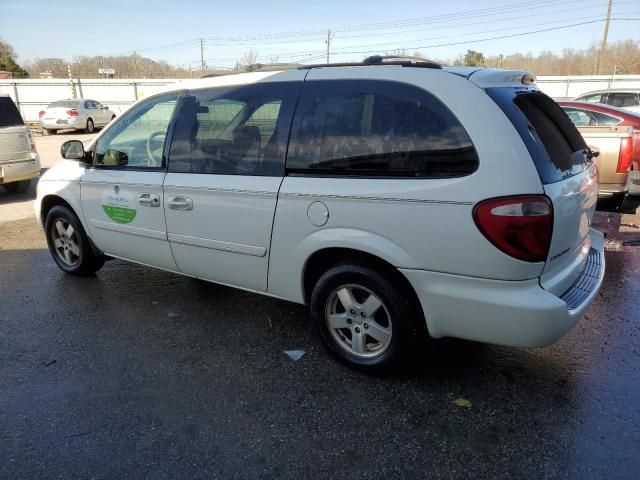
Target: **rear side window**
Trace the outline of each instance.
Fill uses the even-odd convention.
[[[613,93],[609,93],[607,97],[607,104],[613,106],[622,108],[627,107],[634,106],[638,105],[638,95],[634,93],[625,93],[615,92]]]
[[[437,178],[469,175],[477,169],[478,157],[469,136],[452,112],[432,94],[414,86],[396,82],[368,80],[329,80],[306,82],[296,111],[287,158],[288,172],[333,175],[376,176]]]
[[[24,124],[23,120],[16,106],[10,97],[1,96],[0,99],[0,127],[15,126],[25,125]]]
[[[557,103],[543,93],[533,90],[519,89],[500,87],[502,88],[490,88],[486,90],[489,95],[500,107],[510,120],[520,135],[533,159],[542,183],[547,184],[553,183],[575,175],[585,170],[589,165],[591,161],[587,154],[588,148],[583,138],[571,121]]]
[[[617,125],[623,121],[619,118],[599,112],[592,111],[591,114],[596,120],[599,126],[608,126]]]

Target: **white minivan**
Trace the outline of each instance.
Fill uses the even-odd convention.
[[[276,72],[256,72],[196,80],[137,102],[85,147],[74,139],[62,145],[63,161],[40,179],[36,208],[54,260],[65,273],[91,275],[112,257],[309,305],[311,318],[328,349],[344,362],[364,368],[387,367],[426,330],[431,337],[453,337],[513,346],[542,346],[556,341],[579,320],[598,292],[604,273],[603,235],[590,227],[597,199],[597,166],[580,135],[560,107],[536,88],[533,77],[525,72],[441,67],[433,63],[375,58],[356,64],[310,66]]]

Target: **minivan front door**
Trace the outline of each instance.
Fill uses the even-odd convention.
[[[164,151],[168,128],[177,102],[178,94],[172,93],[151,98],[135,107],[120,118],[98,139],[95,147],[93,165],[86,169],[81,181],[81,201],[91,238],[100,250],[110,255],[169,270],[177,270],[167,239],[162,193],[162,187],[166,173],[164,165]]]
[[[291,71],[271,76],[265,81],[248,85],[226,86],[190,91],[184,98],[173,136],[169,157],[169,170],[164,183],[164,199],[168,238],[177,265],[181,272],[212,281],[260,291],[266,291],[271,233],[278,192],[284,174],[284,160],[293,110],[301,84],[305,72]]]

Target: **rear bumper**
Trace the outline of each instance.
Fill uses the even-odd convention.
[[[628,189],[626,185],[608,184],[603,184],[605,185],[600,185],[598,194],[598,198],[603,199],[610,198],[621,195],[625,195],[627,193]]]
[[[561,297],[555,296],[541,287],[538,279],[522,281],[502,281],[452,275],[442,273],[405,269],[401,270],[413,286],[422,305],[430,335],[434,337],[453,337],[502,345],[522,347],[537,347],[554,343],[569,331],[584,314],[597,294],[604,275],[604,240],[602,234],[592,230],[592,250],[581,274],[571,287]]]
[[[0,164],[0,184],[4,184],[9,183],[36,178],[39,176],[41,167],[39,157],[36,153],[32,158],[32,159]]]
[[[50,130],[67,129],[81,129],[85,128],[86,124],[84,120],[79,117],[70,117],[69,119],[51,120],[41,120],[40,123],[41,128]]]

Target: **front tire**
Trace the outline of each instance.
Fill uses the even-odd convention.
[[[23,181],[13,182],[5,184],[3,186],[6,192],[10,194],[18,194],[25,193],[29,188],[31,184],[31,180],[25,180]]]
[[[344,363],[360,369],[373,371],[385,370],[393,366],[412,345],[414,327],[420,316],[412,305],[407,292],[402,292],[395,283],[379,272],[363,264],[352,262],[346,262],[335,266],[326,271],[318,280],[312,292],[310,304],[311,318],[325,345],[331,353]]]
[[[95,129],[95,126],[93,121],[90,117],[87,121],[86,127],[85,131],[87,132],[85,133],[93,133]]]
[[[47,213],[44,228],[49,250],[54,260],[63,271],[70,274],[80,276],[90,276],[103,266],[105,259],[103,255],[94,253],[90,242],[78,218],[71,210],[64,206],[59,205],[54,207]]]

